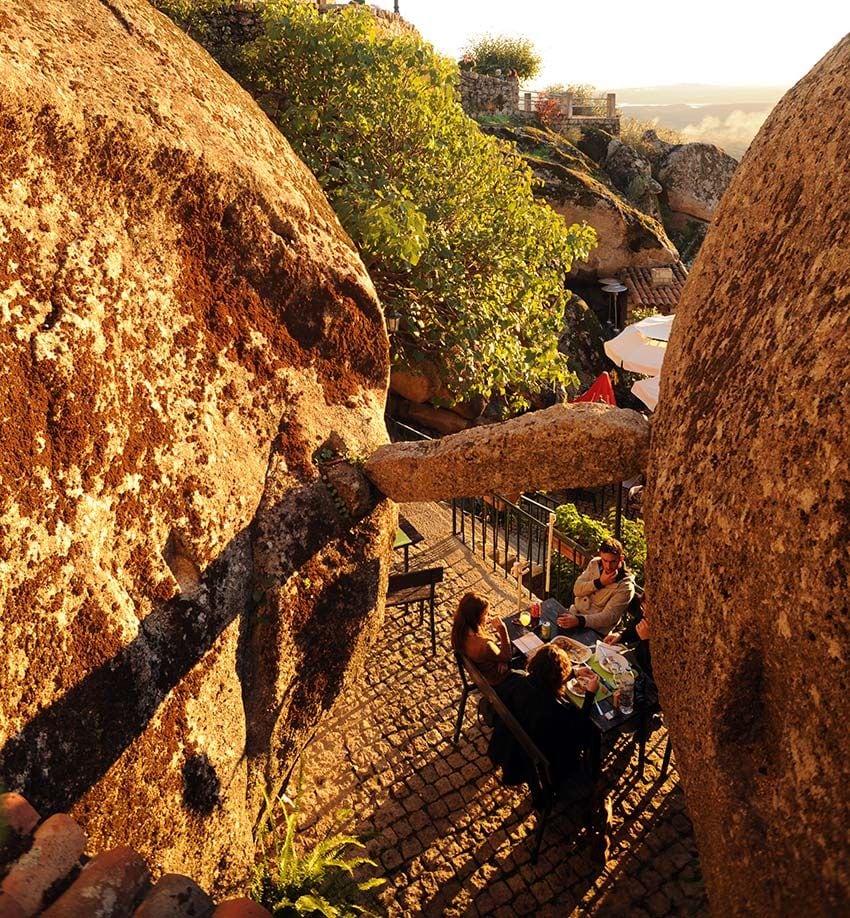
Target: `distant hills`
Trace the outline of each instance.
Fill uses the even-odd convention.
[[[788,86],[734,86],[699,84],[678,84],[661,86],[617,89],[617,104],[623,116],[654,123],[661,127],[673,129],[681,133],[686,141],[702,141],[714,143],[736,158],[740,158],[776,103],[787,90]]]
[[[789,86],[755,86],[749,85],[739,86],[685,83],[659,86],[623,88],[613,90],[617,95],[618,103],[641,104],[692,104],[766,102],[774,105],[787,90]]]

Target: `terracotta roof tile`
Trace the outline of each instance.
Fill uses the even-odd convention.
[[[0,918],[28,918],[28,914],[18,902],[11,896],[3,892],[0,896]]]
[[[0,824],[4,825],[20,835],[29,835],[40,821],[40,816],[24,797],[16,793],[5,793],[0,795]]]
[[[86,842],[83,831],[68,814],[55,814],[43,822],[35,832],[32,847],[16,861],[3,881],[2,890],[13,897],[22,907],[27,915],[34,915],[40,909],[44,895],[54,884],[67,876],[77,864],[84,851]]]
[[[173,873],[163,875],[135,913],[133,918],[198,918],[209,918],[214,908],[213,901],[194,881],[183,875]]]
[[[652,284],[652,268],[626,268],[619,272],[618,277],[628,289],[628,301],[630,310],[637,308],[649,308],[665,314],[675,312],[688,272],[680,262],[671,266],[673,275],[673,284],[655,287]]]
[[[0,794],[0,824],[12,830],[7,834],[14,843],[3,846],[10,867],[0,886],[0,918],[29,918],[40,913],[49,918],[121,918],[132,915],[143,918],[271,918],[270,912],[249,898],[230,899],[215,908],[213,900],[192,880],[178,874],[166,874],[151,889],[149,869],[144,859],[130,847],[122,847],[106,851],[93,858],[80,871],[87,840],[80,826],[68,814],[55,814],[38,826],[27,851],[29,836],[39,821],[39,815],[21,795],[14,793]]]
[[[134,906],[148,884],[149,872],[146,862],[131,848],[123,847],[103,852],[89,862],[72,884],[53,905],[44,911],[45,918],[78,918],[83,915],[101,918],[110,918],[132,914]]]

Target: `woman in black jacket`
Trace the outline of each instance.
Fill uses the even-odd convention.
[[[590,748],[594,738],[589,716],[600,679],[590,668],[583,667],[576,671],[576,678],[586,689],[583,705],[580,710],[566,696],[566,686],[573,674],[572,662],[566,652],[556,645],[546,644],[538,649],[528,660],[527,675],[515,679],[500,692],[503,701],[551,764],[554,778],[558,783],[582,772],[582,759]],[[497,723],[490,745],[491,759],[505,768],[505,783],[518,783],[526,779],[526,770],[531,765],[502,723]]]

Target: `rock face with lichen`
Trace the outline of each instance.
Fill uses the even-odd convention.
[[[535,190],[568,224],[585,222],[596,230],[599,241],[586,262],[575,262],[571,274],[580,277],[615,273],[627,267],[646,267],[671,265],[678,261],[678,254],[660,222],[642,211],[625,193],[618,193],[616,181],[599,164],[605,164],[605,154],[596,162],[566,139],[553,132],[528,126],[485,125],[481,128],[487,133],[516,144],[541,185]],[[652,176],[642,192],[635,185],[632,190],[638,197],[651,190]],[[604,150],[612,140],[605,132],[597,131],[595,135],[605,139]]]
[[[131,843],[164,870],[185,871],[217,890],[241,880],[252,857],[251,833],[264,789],[278,783],[319,716],[358,664],[364,640],[377,625],[394,512],[387,502],[361,504],[359,517],[344,512],[312,462],[316,450],[363,456],[382,444],[388,349],[382,317],[366,273],[313,178],[248,96],[199,48],[141,0],[40,2],[22,0],[0,10],[0,410],[0,778],[7,788],[23,791],[41,811],[71,808],[97,847]]]
[[[850,470],[850,365],[847,342],[850,313],[850,259],[845,241],[850,220],[850,108],[845,91],[850,75],[850,37],[844,39],[779,103],[753,143],[724,198],[686,286],[667,353],[653,437],[648,528],[650,587],[658,623],[653,635],[653,657],[714,914],[847,915],[850,904],[848,853],[850,739],[844,715],[850,634]]]

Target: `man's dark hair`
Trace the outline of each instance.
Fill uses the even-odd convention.
[[[598,553],[601,554],[605,553],[617,555],[621,558],[625,558],[625,553],[624,548],[621,542],[614,538],[607,538],[601,544]]]

